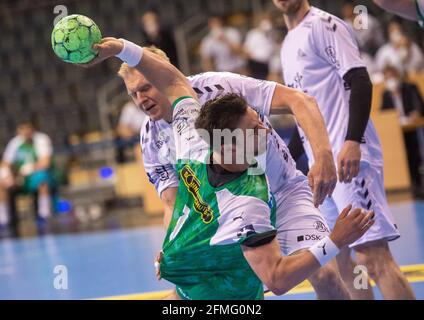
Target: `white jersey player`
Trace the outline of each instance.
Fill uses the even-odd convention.
[[[285,143],[272,128],[267,118],[271,108],[276,108],[289,105],[288,101],[279,101],[292,98],[294,112],[302,126],[309,129],[309,138],[314,140],[315,151],[326,144],[326,133],[321,133],[322,118],[313,111],[309,115],[311,99],[306,96],[307,102],[298,103],[296,96],[289,96],[296,91],[272,82],[262,81],[231,73],[222,73],[208,72],[187,78],[202,103],[219,95],[227,93],[237,93],[246,98],[248,104],[259,113],[264,122],[271,130],[267,143],[266,158],[258,161],[266,170],[271,189],[275,196],[277,204],[277,220],[278,238],[282,252],[288,255],[310,247],[328,233],[328,228],[320,213],[315,207],[313,197],[306,177],[298,171]],[[172,116],[172,107],[140,73],[124,64],[119,73],[124,80],[130,94],[138,105],[150,118],[144,123],[141,133],[141,141],[144,165],[151,181],[155,186],[165,206],[165,226],[168,223],[175,199],[178,182],[174,164],[175,144],[173,140],[172,127],[167,117]],[[319,298],[348,299],[349,295],[332,265],[328,265],[309,279],[317,292]],[[327,169],[321,169],[325,162],[332,161],[332,157],[323,160],[318,150],[317,154],[320,158],[315,164],[315,168],[320,170],[327,171]],[[331,187],[331,178],[319,188],[328,194]],[[312,174],[308,182],[316,186],[318,180]]]
[[[320,208],[331,229],[338,214],[337,209],[351,202],[355,207],[376,211],[376,224],[362,237],[350,246],[357,250],[359,262],[366,265],[382,291],[385,298],[396,297],[411,298],[412,293],[389,251],[387,242],[400,236],[386,200],[383,181],[383,162],[380,143],[372,122],[369,117],[371,98],[371,84],[365,65],[362,60],[351,29],[340,19],[316,8],[310,7],[307,0],[274,0],[274,4],[282,11],[289,31],[283,42],[281,56],[284,79],[287,85],[315,97],[326,124],[334,157],[337,161],[339,179],[332,197],[328,198]],[[362,298],[372,298],[372,291],[356,290],[353,286],[353,263],[349,257],[349,251],[345,250],[338,260],[340,269],[353,297]],[[308,139],[300,129],[300,133],[310,164],[314,158]],[[388,289],[387,284],[395,285],[396,290],[392,288]],[[388,277],[386,269],[390,271]]]

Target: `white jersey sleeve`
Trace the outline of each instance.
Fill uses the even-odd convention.
[[[199,134],[195,127],[195,122],[200,112],[201,106],[197,100],[189,96],[184,96],[177,99],[173,104],[173,119],[172,124],[176,148],[176,158],[177,170],[179,170],[178,164],[185,163],[190,160],[204,161],[204,159],[209,150],[209,144],[206,143]]]
[[[229,72],[208,72],[188,77],[189,82],[197,94],[199,100],[202,105],[209,100],[228,93],[236,93],[242,96],[253,109],[259,113],[268,116],[270,113],[271,104],[275,89],[276,83],[271,81],[260,80],[245,76]]]
[[[162,127],[157,128],[151,124],[150,120],[147,118],[141,129],[140,136],[140,141],[144,166],[145,170],[151,184],[153,184],[160,198],[162,192],[168,188],[173,187],[178,187],[179,183],[179,179],[175,170],[171,153],[171,147],[173,143],[172,134],[172,128],[164,122]],[[156,128],[159,133],[152,133]],[[153,124],[158,125],[154,121]]]
[[[259,239],[275,235],[275,228],[272,224],[271,219],[271,210],[268,204],[262,200],[256,197],[243,195],[238,195],[232,194],[227,188],[216,192],[216,195],[220,213],[218,230],[211,240],[211,245],[217,244],[222,245],[234,243],[243,243],[248,240]]]
[[[17,150],[19,146],[22,142],[22,138],[21,138],[18,136],[17,136],[10,140],[5,149],[3,156],[3,160],[4,162],[9,164],[13,164],[15,160]]]
[[[320,18],[313,21],[312,35],[313,46],[316,54],[322,59],[332,66],[337,72],[341,78],[351,69],[359,67],[365,67],[365,65],[361,58],[360,52],[352,30],[346,23],[341,20],[322,11],[316,11],[320,14]]]
[[[35,133],[34,136],[34,145],[37,156],[39,158],[51,157],[53,153],[53,149],[51,140],[46,134],[42,133]]]

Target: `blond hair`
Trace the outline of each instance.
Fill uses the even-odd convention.
[[[126,62],[122,63],[118,72],[117,75],[123,79],[129,75],[130,73],[135,71],[135,68],[129,66]],[[155,54],[161,58],[169,62],[171,61],[164,51],[152,45],[153,46],[145,47],[143,49],[153,53]]]

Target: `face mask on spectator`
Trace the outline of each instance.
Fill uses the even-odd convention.
[[[263,31],[264,32],[268,32],[272,30],[272,22],[270,20],[266,19],[265,19],[261,21],[259,25],[259,29]]]
[[[398,31],[392,31],[389,36],[390,42],[394,45],[399,45],[401,43],[402,37],[402,33]]]
[[[150,35],[154,35],[158,33],[159,29],[159,25],[155,23],[148,23],[144,25],[145,29],[145,32]]]
[[[386,80],[386,86],[387,90],[388,90],[392,92],[397,90],[399,86],[399,80],[395,78],[390,78]]]

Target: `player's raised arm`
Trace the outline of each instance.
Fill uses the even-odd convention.
[[[196,95],[184,75],[175,67],[170,63],[162,59],[153,53],[143,49],[142,47],[124,39],[118,39],[111,37],[106,37],[98,44],[93,45],[93,49],[98,51],[98,56],[89,63],[81,66],[89,67],[111,57],[115,56],[119,58],[124,62],[140,71],[145,76],[147,80],[167,97],[171,103],[183,96],[190,96],[197,100]]]
[[[315,161],[308,174],[309,183],[314,195],[314,206],[321,205],[327,195],[330,196],[334,190],[337,180],[337,175],[328,135],[323,118],[316,103],[315,99],[297,90],[281,85],[277,85],[275,89],[271,104],[271,114],[286,112],[287,108],[291,111],[310,142]]]

